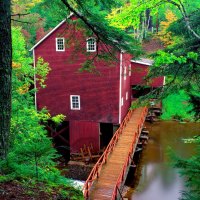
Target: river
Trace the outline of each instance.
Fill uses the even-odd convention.
[[[128,178],[132,180],[128,180],[130,188],[125,196],[130,200],[178,200],[181,195],[181,192],[184,188],[184,179],[179,176],[177,169],[173,168],[170,164],[170,160],[167,154],[167,149],[169,146],[173,148],[177,154],[185,158],[186,158],[195,153],[194,144],[184,144],[182,139],[191,137],[200,134],[200,123],[187,123],[183,124],[178,122],[173,121],[167,122],[162,121],[151,124],[146,124],[149,131],[149,139],[148,143],[142,153],[139,161],[135,177],[131,173]]]

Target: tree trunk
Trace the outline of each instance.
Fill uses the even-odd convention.
[[[12,58],[11,25],[11,13],[10,8],[11,4],[10,0],[0,0],[0,159],[5,159],[8,151],[9,145],[10,128],[11,110],[11,82],[12,62]]]

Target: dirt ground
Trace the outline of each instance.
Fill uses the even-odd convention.
[[[48,194],[43,191],[39,190],[41,189],[41,186],[39,185],[35,187],[30,187],[21,185],[21,184],[16,181],[10,181],[12,182],[0,183],[0,200],[50,200],[50,199],[54,200],[59,199],[59,196],[55,193]]]
[[[82,162],[78,162],[70,161],[67,165],[62,167],[62,173],[65,177],[77,180],[86,181],[86,180],[88,177],[94,165],[95,164],[86,164]]]

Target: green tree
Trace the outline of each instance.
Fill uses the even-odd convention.
[[[12,84],[12,107],[11,134],[12,142],[8,152],[9,152],[6,159],[7,166],[9,169],[14,168],[20,164],[25,166],[28,171],[28,166],[29,166],[27,162],[31,163],[35,162],[39,163],[38,159],[42,157],[43,161],[46,154],[46,160],[52,161],[48,158],[54,158],[55,152],[51,146],[51,141],[47,137],[45,133],[44,129],[40,124],[40,115],[35,110],[33,102],[33,95],[34,90],[31,90],[31,86],[33,82],[32,78],[34,73],[34,70],[31,65],[32,60],[27,55],[25,48],[25,41],[21,33],[21,29],[16,27],[12,29],[12,44],[13,52],[12,65],[13,69]],[[15,173],[24,174],[19,168],[15,169]],[[45,77],[48,72],[48,70],[44,75]],[[49,67],[45,65],[46,69]],[[34,171],[34,167],[32,170]]]
[[[180,120],[194,120],[194,114],[195,113],[191,112],[193,108],[192,104],[189,102],[190,98],[189,95],[182,90],[181,90],[178,92],[173,94],[173,93],[169,95],[165,98],[162,101],[162,106],[163,110],[162,119],[167,120],[175,119]]]
[[[200,80],[200,61],[199,52],[200,50],[199,39],[194,36],[190,32],[184,24],[185,24],[184,20],[180,19],[180,20],[172,24],[169,30],[174,36],[178,36],[180,38],[179,42],[172,46],[170,46],[163,51],[158,51],[155,56],[155,62],[153,66],[149,75],[150,77],[154,77],[162,75],[167,76],[168,80],[163,95],[168,94],[172,92],[176,92],[180,90],[180,89],[184,89],[188,94],[188,95],[192,95],[192,93],[199,93],[200,89],[199,78]],[[200,16],[198,11],[192,13],[190,19],[192,22],[193,29],[198,33],[200,29],[198,22],[200,20]]]
[[[191,139],[187,139],[186,138],[185,143],[196,143],[197,147],[197,149],[196,154],[191,157],[187,159],[184,159],[177,156],[176,155],[171,149],[170,151],[170,155],[173,161],[174,168],[175,167],[179,169],[180,176],[181,175],[185,180],[186,191],[182,191],[182,195],[181,200],[198,200],[200,196],[200,137],[198,136],[197,136]]]
[[[69,180],[61,176],[60,172],[56,167],[56,162],[53,160],[58,157],[56,151],[53,147],[51,139],[47,137],[47,133],[44,126],[40,125],[41,121],[46,121],[51,117],[45,109],[39,112],[36,112],[33,99],[33,95],[35,91],[32,87],[33,81],[32,77],[35,72],[33,67],[31,65],[32,59],[29,57],[25,48],[26,44],[21,32],[21,28],[17,27],[12,27],[13,55],[13,61],[12,65],[13,69],[12,84],[12,106],[11,135],[12,141],[6,158],[0,161],[1,173],[0,178],[0,182],[3,180],[11,180],[28,181],[33,184],[39,182],[45,184],[49,189],[56,188],[63,193],[65,185],[69,187],[65,193],[70,192],[71,188],[71,184]],[[45,79],[44,79],[49,71],[49,66],[40,59],[38,63],[37,73],[38,81],[42,87],[45,87]],[[70,194],[75,198],[82,199],[82,193],[75,190]],[[60,119],[64,119],[62,115],[57,117],[54,117],[56,121],[60,122]]]
[[[177,20],[177,18],[175,14],[170,10],[167,10],[165,14],[165,18],[166,18],[165,20],[160,22],[160,30],[157,34],[157,36],[164,45],[164,46],[173,45],[176,41],[174,40],[176,39],[171,36],[171,32],[167,30],[169,28],[170,24],[171,24]]]
[[[139,28],[141,24],[141,19],[140,17],[142,13],[148,9],[152,10],[151,11],[151,16],[155,16],[161,13],[158,13],[159,9],[164,7],[172,9],[178,12],[179,18],[182,18],[184,22],[184,25],[195,38],[200,39],[200,34],[194,29],[193,28],[192,23],[190,17],[190,13],[191,13],[200,8],[200,2],[199,0],[192,2],[188,0],[155,0],[151,1],[145,0],[131,0],[123,6],[114,10],[113,11],[108,17],[110,19],[110,23],[114,26],[119,27],[123,25],[123,28],[133,27],[135,29]]]
[[[174,93],[177,95],[180,89],[184,90],[186,95],[190,97],[186,103],[191,102],[193,106],[190,112],[194,112],[197,120],[199,120],[200,114],[199,104],[200,100],[199,92],[200,90],[200,86],[199,82],[200,78],[200,39],[193,34],[192,33],[185,23],[185,19],[180,19],[173,23],[168,30],[175,36],[177,36],[182,39],[173,46],[167,48],[163,51],[156,52],[154,67],[151,70],[150,76],[153,77],[160,75],[168,75],[168,81],[164,89],[163,95]],[[186,200],[195,200],[199,199],[200,195],[199,180],[200,168],[199,151],[200,147],[199,136],[195,137],[185,142],[193,142],[197,143],[197,153],[187,160],[176,156],[172,152],[172,157],[174,162],[174,166],[178,168],[181,175],[186,179],[185,184],[187,189],[183,191],[181,199]],[[200,19],[199,9],[196,10],[189,15],[190,24],[195,33],[200,34],[200,27],[198,22]]]

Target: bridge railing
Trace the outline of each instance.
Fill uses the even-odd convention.
[[[116,200],[118,196],[121,196],[121,199],[123,199],[120,189],[123,182],[125,181],[126,177],[127,169],[131,163],[132,159],[132,155],[135,148],[136,148],[136,144],[140,135],[140,134],[143,124],[144,123],[148,108],[147,110],[146,106],[143,110],[142,115],[138,122],[138,128],[137,132],[134,133],[133,142],[132,140],[131,146],[129,150],[128,155],[125,161],[125,163],[119,176],[113,192],[111,200]]]
[[[129,111],[118,129],[113,136],[107,147],[104,152],[95,165],[92,170],[89,176],[84,185],[83,190],[84,195],[85,199],[88,199],[90,190],[94,181],[94,180],[98,178],[103,165],[106,163],[109,155],[113,150],[113,149],[117,143],[119,138],[123,131],[123,130],[127,124],[131,117],[133,112],[133,110],[129,110]]]

